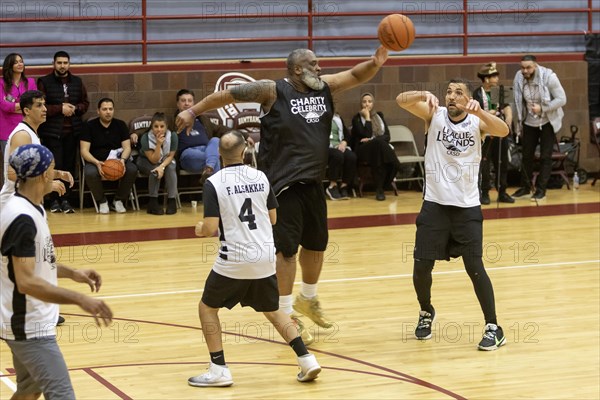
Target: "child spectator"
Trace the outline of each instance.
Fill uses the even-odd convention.
[[[175,214],[177,211],[176,199],[177,193],[177,181],[176,164],[174,160],[178,145],[178,139],[177,134],[167,129],[166,119],[164,113],[158,112],[154,114],[151,123],[151,128],[146,135],[143,135],[141,139],[141,153],[137,160],[137,164],[140,171],[144,174],[149,176],[148,181],[148,186],[150,199],[147,209],[147,213],[157,215],[163,215],[164,211],[158,203],[158,193],[161,179],[165,176],[165,185],[168,196],[166,214]]]

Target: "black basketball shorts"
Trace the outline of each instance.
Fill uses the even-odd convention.
[[[434,202],[424,201],[420,212],[416,220],[417,228],[414,255],[414,259],[435,260],[448,260],[455,257],[482,257],[482,228],[483,216],[480,206],[466,208],[442,205]]]
[[[271,312],[279,310],[279,295],[276,275],[272,275],[268,277],[260,279],[235,279],[223,276],[211,270],[205,284],[204,291],[202,297],[202,302],[212,308],[220,308],[224,307],[231,309],[239,303],[242,307],[249,306],[258,312]]]
[[[279,206],[277,212],[277,222],[273,228],[276,251],[281,253],[286,257],[291,257],[297,253],[299,244],[307,250],[318,251],[325,251],[328,243],[327,210],[324,190],[321,183],[295,183],[277,196]]]

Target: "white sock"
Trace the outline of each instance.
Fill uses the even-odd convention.
[[[293,312],[293,295],[291,294],[289,295],[283,296],[279,296],[279,308],[287,315],[291,315]]]
[[[317,296],[317,284],[308,284],[304,282],[302,282],[301,287],[301,294],[305,297],[309,299],[311,299]]]

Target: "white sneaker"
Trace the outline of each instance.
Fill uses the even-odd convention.
[[[97,211],[101,214],[109,214],[109,209],[108,202],[104,202],[99,204],[99,211]]]
[[[116,211],[118,213],[126,213],[127,210],[126,209],[123,204],[121,200],[114,200],[112,204],[112,209]]]
[[[321,372],[321,368],[313,354],[309,354],[297,358],[300,371],[297,376],[297,380],[301,382],[306,382],[311,381],[317,378],[318,374]]]
[[[188,384],[192,386],[199,387],[224,387],[231,386],[233,382],[231,373],[228,367],[215,364],[211,362],[209,365],[208,371],[205,373],[188,379]]]

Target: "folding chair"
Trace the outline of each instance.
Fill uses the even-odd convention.
[[[421,172],[421,176],[404,177],[400,178],[396,177],[394,181],[396,182],[413,181],[419,181],[422,188],[424,181],[424,163],[425,157],[420,155],[416,145],[413,133],[406,126],[400,125],[393,125],[389,126],[390,136],[390,143],[394,148],[398,159],[401,164],[417,164]]]
[[[568,155],[569,154],[561,152],[560,147],[557,136],[555,134],[555,141],[551,158],[552,162],[552,168],[551,175],[559,175],[563,180],[566,183],[567,189],[570,189],[570,184],[567,172],[565,166],[565,161]],[[535,186],[536,181],[540,171],[534,171],[532,175],[532,187],[536,187]],[[534,162],[540,162],[540,151],[538,146],[534,155]]]

